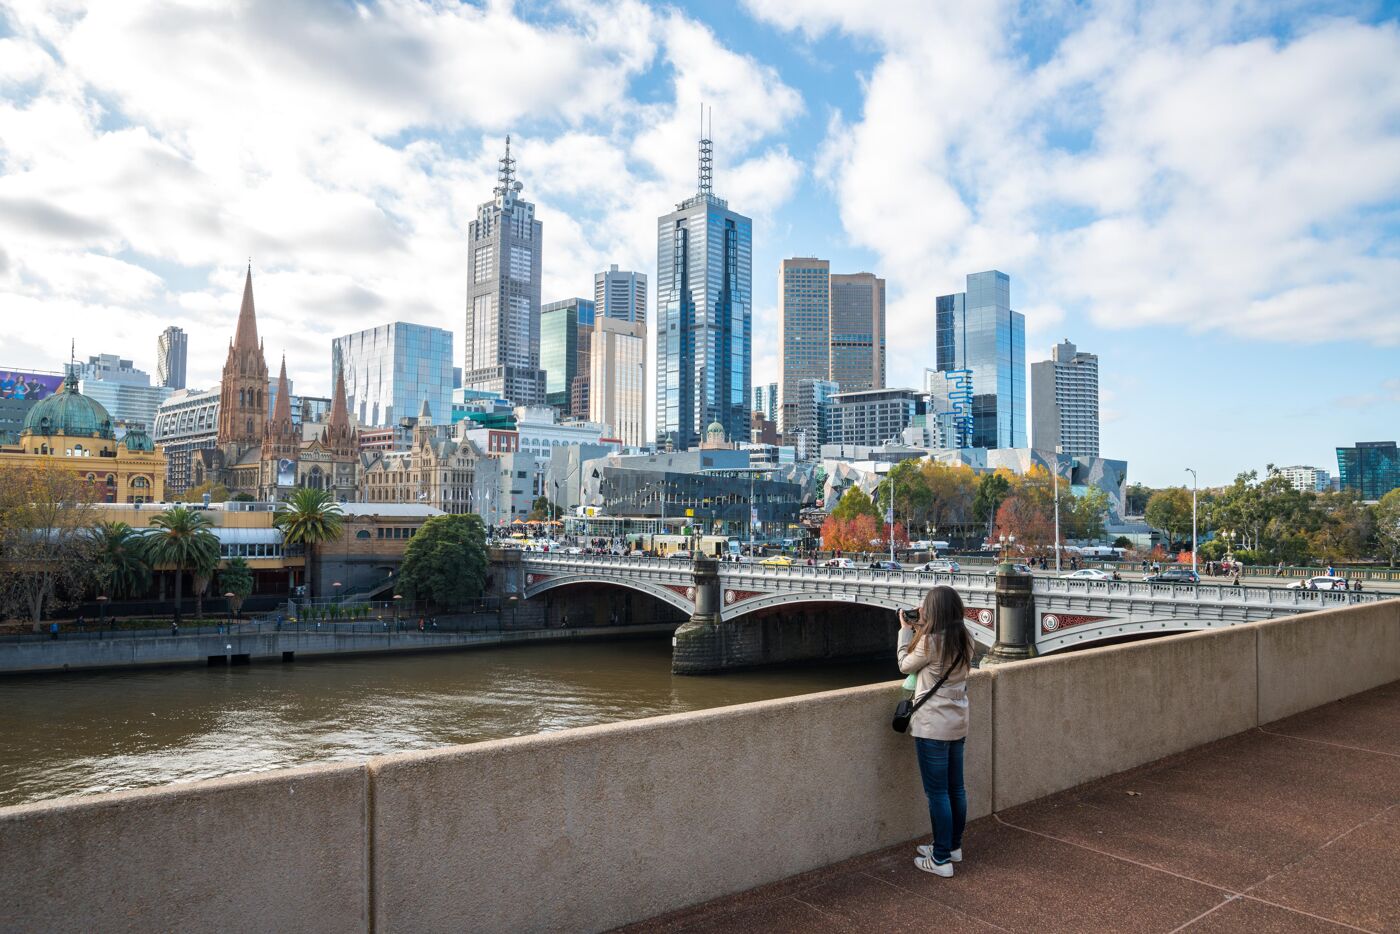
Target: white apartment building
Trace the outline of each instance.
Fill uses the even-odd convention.
[[[1329,490],[1331,486],[1331,479],[1328,471],[1310,466],[1290,466],[1275,469],[1274,473],[1284,477],[1295,490],[1306,492],[1317,492]]]
[[[1034,363],[1031,367],[1032,411],[1032,449],[1090,458],[1099,457],[1100,441],[1098,359],[1096,355],[1079,352],[1074,344],[1066,340],[1052,348],[1051,360]]]
[[[626,447],[638,447],[645,442],[645,349],[646,329],[644,324],[598,316],[595,322],[591,344],[589,386],[589,417],[592,422],[607,428],[611,436],[620,439]]]

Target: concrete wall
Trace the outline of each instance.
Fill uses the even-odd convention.
[[[1400,679],[1400,599],[1350,608],[1326,611],[1251,625],[1258,637],[1259,723],[1264,724],[1363,690]]]
[[[911,741],[887,728],[898,688],[891,683],[376,759],[368,764],[286,772],[0,810],[0,918],[17,929],[84,930],[95,926],[136,930],[331,930],[482,931],[599,930],[761,884],[929,832]],[[974,818],[1400,677],[1400,600],[1006,665],[972,677],[967,776]]]
[[[368,917],[368,770],[362,765],[316,767],[0,809],[0,928],[7,931],[86,932],[365,931]]]

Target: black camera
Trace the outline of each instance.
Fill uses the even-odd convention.
[[[912,625],[917,624],[919,617],[919,609],[901,609],[899,613],[901,620]]]

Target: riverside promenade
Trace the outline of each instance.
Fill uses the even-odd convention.
[[[1165,932],[1400,932],[1400,681],[1180,754],[972,822],[964,837],[965,860],[951,880],[930,876],[912,866],[913,847],[925,837],[621,929],[628,934],[739,931],[792,932],[1060,931]]]
[[[590,932],[648,923],[653,930],[871,930],[925,930],[947,919],[972,930],[1077,931],[1247,930],[1396,931],[1400,759],[1395,730],[1400,672],[1400,599],[1009,663],[972,673],[966,769],[972,825],[964,843],[967,859],[953,880],[915,875],[910,845],[929,830],[911,739],[888,729],[897,682],[340,763],[0,809],[0,918],[7,929],[57,931],[228,930],[342,932]]]

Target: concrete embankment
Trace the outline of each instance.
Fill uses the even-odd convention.
[[[166,930],[429,931],[599,931],[772,881],[925,834],[928,818],[910,740],[887,726],[899,688],[892,683],[328,766],[0,809],[0,918],[16,931]],[[1400,600],[1020,662],[974,673],[969,683],[972,717],[966,760],[970,817],[980,816],[1161,758],[1400,678]]]
[[[675,629],[674,624],[643,624],[626,626],[474,632],[442,631],[347,631],[335,629],[236,631],[229,633],[188,633],[176,636],[148,634],[110,638],[65,638],[0,643],[0,675],[157,666],[224,664],[239,664],[270,660],[299,660],[345,655],[390,654],[456,650],[514,644],[579,639],[606,639],[669,633]]]

